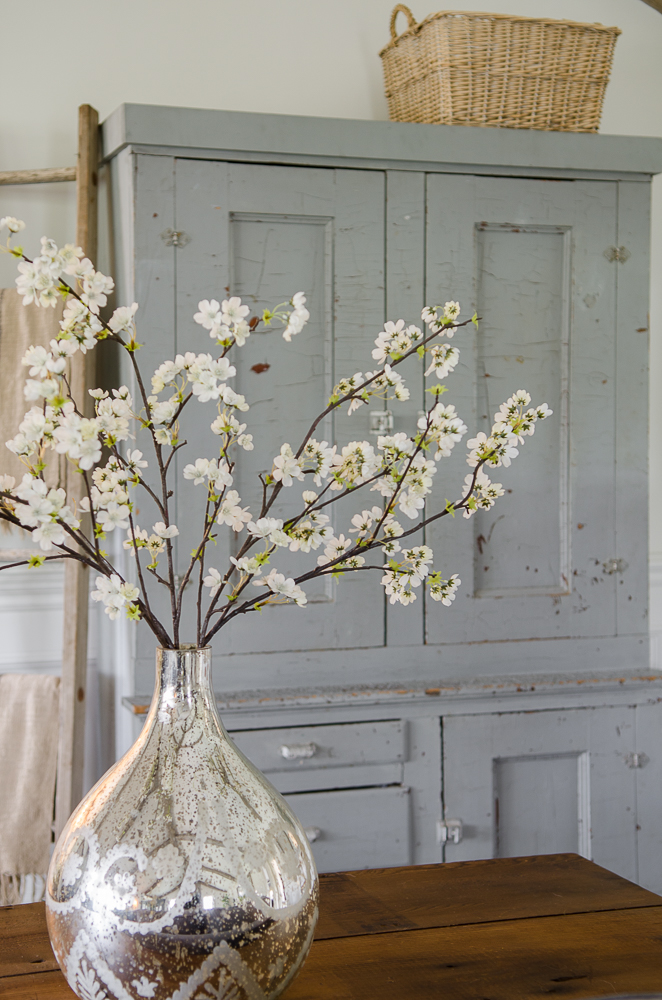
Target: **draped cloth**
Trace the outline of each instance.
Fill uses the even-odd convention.
[[[0,289],[0,474],[10,474],[19,482],[26,471],[25,466],[4,445],[7,440],[14,437],[26,411],[39,402],[25,401],[23,389],[29,370],[21,364],[21,358],[30,346],[43,346],[49,349],[50,341],[57,336],[64,306],[60,303],[55,307],[23,306],[21,297],[15,289]],[[49,485],[57,485],[59,457],[48,448],[45,477]]]
[[[40,876],[41,891],[50,857],[58,749],[60,677],[46,675],[0,674],[0,904],[18,903],[25,899],[26,877]]]

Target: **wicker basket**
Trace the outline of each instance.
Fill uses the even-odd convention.
[[[398,4],[392,12],[390,25],[392,40],[381,52],[390,120],[414,122],[585,132],[597,132],[616,39],[621,29],[602,25],[484,13],[444,11],[430,15],[418,24],[408,7]],[[396,19],[399,12],[405,13],[410,25],[400,36],[396,34]]]

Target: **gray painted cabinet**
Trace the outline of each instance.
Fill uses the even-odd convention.
[[[662,169],[660,140],[325,120],[123,105],[103,126],[110,177],[114,262],[120,301],[139,301],[141,362],[149,368],[180,351],[209,349],[192,316],[200,299],[239,293],[256,311],[304,288],[312,320],[291,345],[257,332],[237,355],[237,388],[252,404],[246,417],[257,447],[241,456],[235,482],[245,504],[257,501],[257,472],[268,469],[283,440],[300,438],[338,377],[369,368],[372,343],[386,318],[418,321],[422,305],[458,298],[466,315],[480,314],[480,329],[458,335],[462,363],[449,381],[449,396],[473,432],[488,426],[500,403],[521,386],[555,410],[510,469],[498,470],[507,493],[492,512],[431,527],[427,536],[445,573],[460,572],[462,587],[454,606],[387,606],[377,581],[362,576],[310,590],[308,608],[270,608],[220,635],[214,649],[214,681],[235,739],[285,794],[310,831],[322,870],[575,849],[632,878],[662,889],[659,679],[648,676],[646,448],[650,176]],[[177,491],[178,565],[182,573],[202,519],[201,495],[187,484]],[[138,628],[126,696],[136,709],[152,686],[153,642]],[[370,436],[370,414],[329,419],[319,435],[339,444]],[[409,402],[393,406],[395,430],[411,429],[425,398],[420,371],[411,366]],[[203,456],[211,445],[208,408],[192,404],[182,434]],[[438,475],[438,501],[454,495],[468,470],[460,447]],[[225,536],[218,545],[219,561],[232,554],[233,539]],[[335,527],[346,531],[348,508],[338,509]]]

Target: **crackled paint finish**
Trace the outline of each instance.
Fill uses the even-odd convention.
[[[70,819],[59,840],[50,867],[47,890],[47,919],[54,952],[71,988],[83,1000],[266,1000],[280,995],[300,967],[311,944],[317,916],[317,874],[305,832],[281,796],[230,741],[217,714],[209,683],[210,651],[190,648],[157,652],[157,686],[146,725],[134,746],[89,793]]]

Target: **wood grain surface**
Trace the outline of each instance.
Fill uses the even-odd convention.
[[[315,936],[317,940],[419,928],[439,927],[570,913],[662,905],[662,898],[577,855],[562,854],[534,857],[490,860],[330,874],[320,876],[320,917]]]
[[[607,997],[614,994],[655,992],[662,988],[662,906],[645,908],[545,917],[353,937],[315,942],[303,970],[283,996],[289,1000],[491,1000],[547,1000],[551,995],[572,998]]]
[[[301,973],[284,996],[292,1000],[425,1000],[438,995],[455,1000],[527,1000],[557,995],[570,998],[606,997],[625,992],[651,992],[662,989],[662,898],[576,855],[568,854],[329,874],[321,876],[320,919],[311,953]],[[54,959],[46,931],[44,903],[0,908],[0,996],[20,1000],[69,1000],[73,995]]]

